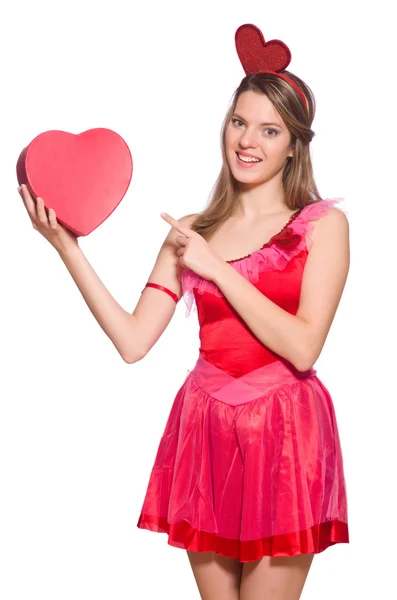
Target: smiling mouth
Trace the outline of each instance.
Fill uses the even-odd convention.
[[[236,154],[239,160],[245,163],[249,164],[253,163],[257,163],[262,162],[262,159],[242,155],[238,152],[236,152]]]

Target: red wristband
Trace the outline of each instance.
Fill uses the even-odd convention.
[[[144,289],[147,287],[151,287],[157,289],[166,293],[176,302],[174,303],[178,303],[179,299],[177,295],[173,292],[167,288],[161,285],[155,283],[151,283],[147,282],[145,286],[141,293],[143,293]]]

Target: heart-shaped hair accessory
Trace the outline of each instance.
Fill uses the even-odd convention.
[[[260,29],[254,25],[250,24],[244,24],[238,28],[235,34],[235,42],[237,53],[246,75],[250,75],[262,73],[271,73],[277,75],[290,83],[300,95],[307,109],[308,109],[308,103],[305,95],[296,82],[280,71],[285,70],[291,61],[291,53],[287,45],[283,42],[276,39],[266,42]]]
[[[262,33],[258,27],[250,24],[245,24],[238,28],[235,35],[236,50],[246,75],[249,75],[262,72],[276,72],[286,69],[291,60],[291,54],[289,48],[281,40],[271,40],[266,43]]]
[[[17,164],[17,177],[19,184],[26,184],[34,197],[41,197],[47,209],[53,208],[60,223],[77,236],[86,236],[105,221],[120,203],[128,189],[131,180],[133,167],[131,153],[126,143],[121,136],[111,130],[103,128],[96,128],[77,134],[56,130],[48,131],[40,134],[21,152]]]

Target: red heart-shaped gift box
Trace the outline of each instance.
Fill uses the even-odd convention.
[[[54,208],[58,221],[77,236],[84,236],[90,233],[106,220],[119,204],[127,191],[131,180],[133,167],[131,152],[123,138],[113,131],[105,128],[94,128],[78,134],[55,130],[48,131],[40,134],[21,152],[17,164],[17,177],[19,184],[27,184],[33,196],[42,198],[46,208]]]

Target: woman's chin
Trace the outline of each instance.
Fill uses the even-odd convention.
[[[259,185],[264,182],[262,181],[264,180],[263,176],[259,178],[258,174],[250,173],[244,173],[238,172],[235,170],[232,174],[236,182],[243,185],[243,184],[255,186],[255,185]]]

